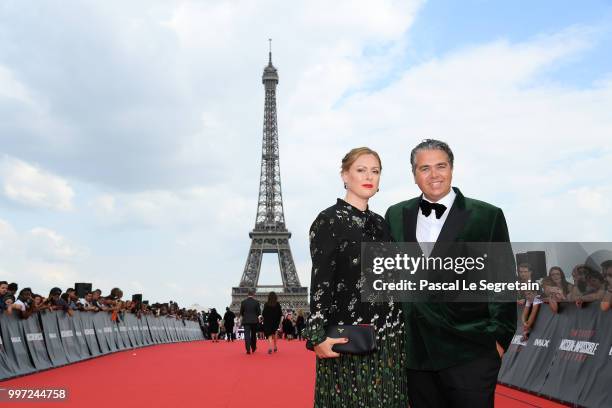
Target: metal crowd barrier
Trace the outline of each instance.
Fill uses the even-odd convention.
[[[123,313],[116,322],[111,320],[111,314],[107,312],[83,312],[77,311],[70,317],[65,311],[45,311],[34,314],[25,320],[13,315],[0,315],[0,380],[6,379],[72,363],[113,352],[157,344],[200,340],[204,338],[198,322],[165,317],[156,317],[144,315],[139,319],[132,313]]]

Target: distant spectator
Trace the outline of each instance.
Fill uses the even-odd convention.
[[[572,271],[573,285],[572,291],[570,293],[569,299],[575,302],[579,303],[579,298],[586,292],[587,288],[586,276],[587,270],[590,270],[590,268],[583,264],[579,264],[574,267]]]
[[[88,291],[85,295],[85,297],[78,300],[78,304],[80,305],[80,309],[84,311],[98,311],[99,309],[98,307],[94,305],[93,300],[94,295],[92,291]]]
[[[234,333],[235,315],[230,309],[229,307],[226,307],[226,311],[223,317],[223,323],[225,328],[226,336],[226,340],[229,341],[234,341],[235,339]]]
[[[561,301],[567,299],[573,288],[572,284],[568,282],[562,269],[557,266],[552,266],[549,271],[549,276],[557,287],[560,289],[560,294],[556,296],[557,300]]]
[[[573,285],[568,282],[562,269],[556,265],[550,268],[548,276],[542,280],[542,285],[546,301],[554,313],[557,313],[559,307],[558,303],[568,301],[570,294],[573,289]]]
[[[7,293],[14,296],[17,294],[18,288],[18,284],[13,282],[8,285],[8,289]]]
[[[610,310],[610,306],[612,302],[612,260],[607,260],[601,264],[602,272],[605,279],[606,280],[605,285],[605,293],[601,303],[601,310],[606,311]]]
[[[44,299],[42,295],[37,294],[33,294],[32,297],[32,311],[35,312],[41,311],[49,308],[49,305],[44,304]]]
[[[585,265],[580,265],[573,269],[576,270],[576,279],[578,280],[571,295],[571,299],[575,302],[577,307],[581,307],[584,303],[603,300],[604,292],[604,284],[605,282],[603,277],[600,273]]]
[[[298,340],[303,340],[303,338],[302,333],[305,327],[305,319],[303,310],[299,309],[297,314],[296,325],[296,335]]]
[[[67,302],[61,298],[61,289],[56,287],[55,287],[50,290],[50,292],[46,302],[49,306],[49,310],[63,310],[67,312],[72,317],[73,311],[69,307]]]
[[[281,324],[285,339],[288,340],[292,340],[294,336],[294,328],[291,313],[287,313]]]
[[[19,293],[18,297],[13,305],[13,310],[17,310],[24,314],[30,306],[32,302],[31,296],[32,292],[30,288],[23,288]]]
[[[605,290],[605,280],[601,273],[598,271],[592,269],[586,273],[587,289],[583,297],[583,301],[599,301],[603,298]]]
[[[8,314],[12,313],[13,305],[15,301],[15,297],[12,294],[8,293],[3,297],[4,304],[5,302],[6,311]]]
[[[91,300],[92,305],[98,309],[98,310],[103,311],[107,309],[106,305],[105,305],[103,300],[101,297],[102,291],[99,289],[97,289],[92,292],[92,302]]]
[[[67,302],[70,309],[75,310],[79,310],[78,302],[78,298],[76,294],[76,292],[74,288],[68,288],[65,293],[66,293],[66,302]]]
[[[118,304],[116,303],[122,299],[123,293],[121,289],[116,287],[117,288],[113,288],[108,296],[104,298],[105,304],[110,307],[113,308]]]
[[[523,342],[527,339],[536,319],[540,306],[543,302],[539,293],[535,291],[522,291],[521,296],[519,300],[519,304],[523,304],[524,306],[522,314],[523,330]],[[519,278],[522,282],[532,282],[532,269],[529,263],[523,263],[518,266]]]
[[[7,294],[8,290],[8,283],[5,281],[0,281],[0,313],[2,313],[7,310],[7,306],[5,303],[4,298]]]
[[[518,267],[518,273],[520,281],[526,283],[532,281],[532,277],[533,269],[529,263],[521,263]],[[521,305],[525,305],[528,297],[530,295],[533,299],[532,292],[526,291],[520,291],[519,296],[518,303]],[[541,304],[541,297],[539,302]]]

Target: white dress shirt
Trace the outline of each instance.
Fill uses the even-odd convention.
[[[430,212],[429,216],[424,216],[420,208],[418,210],[416,233],[416,238],[419,243],[435,243],[437,240],[448,215],[456,197],[456,192],[451,188],[448,194],[436,202],[447,207],[440,219],[436,218],[435,210]],[[428,252],[426,248],[422,248],[426,253],[430,253],[431,249],[430,247]],[[422,200],[429,201],[423,197]]]

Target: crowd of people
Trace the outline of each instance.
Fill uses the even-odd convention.
[[[524,306],[522,315],[523,329],[523,339],[527,339],[531,330],[535,324],[538,312],[542,304],[547,304],[554,313],[560,313],[563,303],[572,302],[580,309],[585,303],[600,302],[600,309],[605,312],[609,310],[612,299],[612,260],[607,260],[600,265],[600,269],[586,264],[576,265],[572,270],[572,283],[568,281],[562,268],[558,266],[551,267],[546,276],[538,280],[540,291],[524,291],[519,298],[518,303]],[[521,263],[518,267],[519,279],[524,282],[534,281],[533,276],[534,272],[532,266],[527,263]]]
[[[123,291],[119,288],[113,288],[107,296],[102,296],[102,291],[98,289],[84,293],[82,297],[78,297],[75,288],[69,288],[64,291],[58,287],[52,288],[47,297],[34,292],[31,288],[27,287],[20,289],[17,283],[9,283],[5,281],[0,281],[0,313],[13,314],[25,319],[37,312],[48,310],[61,310],[72,316],[75,311],[94,312],[110,312],[114,321],[120,319],[124,313],[133,313],[139,318],[143,315],[166,316],[186,320],[198,321],[202,314],[196,310],[182,308],[175,302],[149,304],[148,301],[123,299]]]
[[[205,338],[217,342],[221,339],[228,341],[233,341],[243,336],[241,317],[235,314],[227,306],[225,314],[221,316],[215,308],[201,311],[190,309],[182,308],[175,302],[149,304],[148,301],[124,299],[123,291],[119,288],[113,288],[105,297],[100,289],[88,291],[80,298],[74,288],[68,288],[64,291],[58,287],[52,288],[47,296],[36,293],[29,287],[19,288],[18,284],[0,280],[0,314],[15,315],[25,320],[35,313],[47,310],[54,311],[63,311],[72,316],[75,311],[92,312],[111,312],[113,320],[121,319],[124,313],[133,313],[139,318],[143,315],[164,316],[199,322]],[[267,310],[260,316],[255,335],[260,339],[272,338],[274,342],[274,350],[278,349],[275,342],[276,338],[295,339],[302,339],[302,332],[305,326],[304,314],[302,310],[296,311],[288,309],[282,312],[278,303],[279,317],[278,322],[273,327],[271,318]]]
[[[268,340],[270,353],[278,351],[277,339],[295,340],[304,340],[303,334],[306,324],[306,318],[303,310],[283,309],[278,300],[275,292],[269,292],[268,301],[264,303],[263,309],[258,313],[254,327],[254,337],[259,340]],[[236,314],[227,307],[223,317],[215,308],[202,312],[200,319],[200,324],[206,338],[216,342],[222,340],[229,342],[245,338],[245,326],[242,321],[241,313]]]

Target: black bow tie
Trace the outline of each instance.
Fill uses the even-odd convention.
[[[436,219],[440,219],[444,213],[447,207],[445,205],[437,203],[432,203],[428,201],[422,199],[419,204],[422,214],[427,217],[431,214],[432,210],[435,210]]]

